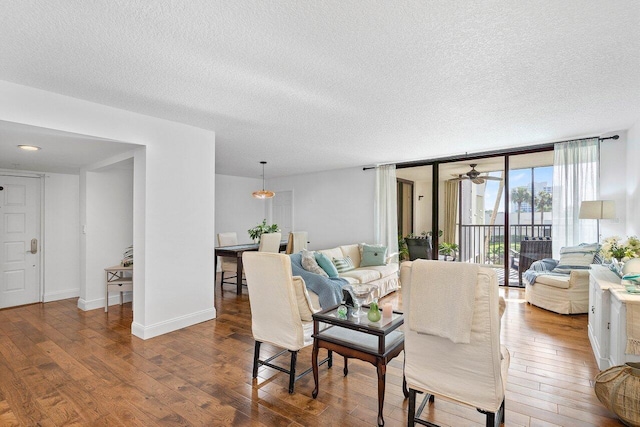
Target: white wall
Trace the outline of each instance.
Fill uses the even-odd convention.
[[[375,170],[364,171],[360,168],[350,168],[317,173],[269,179],[266,187],[275,192],[289,190],[293,191],[294,216],[293,221],[295,231],[308,231],[309,249],[314,250],[333,247],[344,244],[363,242],[373,242],[374,234],[374,222]]]
[[[104,268],[117,265],[121,262],[124,250],[133,243],[133,170],[119,169],[113,168],[108,170],[95,172],[81,170],[81,179],[86,180],[82,197],[86,197],[86,208],[81,225],[81,240],[84,239],[87,254],[86,261],[85,276],[80,278],[84,285],[78,305],[84,310],[89,310],[104,307],[105,289],[105,277]],[[110,296],[110,304],[117,304],[120,296],[113,292]]]
[[[637,166],[640,159],[640,120],[627,131],[626,152],[626,178],[623,187],[626,191],[626,230],[625,234],[629,236],[640,236],[640,167]],[[623,158],[620,158],[621,163]]]
[[[262,180],[258,179],[221,175],[216,175],[215,190],[215,233],[230,232],[236,231],[239,243],[253,243],[246,231],[263,221],[269,215],[266,211],[269,201],[252,198],[251,193],[262,188]]]
[[[44,275],[44,302],[76,297],[80,296],[80,276],[79,272],[80,256],[79,233],[79,175],[47,173],[44,179]]]
[[[432,185],[431,181],[414,181],[414,229],[413,231],[416,235],[420,235],[423,231],[429,232],[432,228],[432,205],[433,201],[432,194]],[[424,196],[420,201],[419,198],[420,195]]]
[[[137,337],[148,338],[214,318],[214,273],[211,267],[214,247],[215,139],[214,132],[130,112],[7,82],[0,81],[0,120],[76,133],[145,146],[146,150],[136,150],[134,176],[134,254],[135,262],[134,303],[132,331]]]
[[[618,131],[603,135],[603,137],[616,134],[621,137],[617,140],[606,140],[601,142],[600,153],[600,199],[614,201],[616,210],[616,218],[612,220],[600,220],[600,229],[601,239],[614,235],[625,237],[626,233],[627,213],[627,184],[625,179],[627,172],[627,163],[624,159],[628,158],[627,148],[629,145],[627,141],[628,137],[626,131]]]

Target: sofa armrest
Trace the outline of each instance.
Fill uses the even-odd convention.
[[[399,252],[395,252],[390,254],[385,258],[385,264],[390,264],[388,263],[394,262],[394,258],[397,263],[398,260]]]
[[[589,270],[571,270],[570,275],[569,283],[571,288],[582,287],[588,288],[589,284],[589,274],[590,276]]]

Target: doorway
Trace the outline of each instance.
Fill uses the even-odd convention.
[[[41,222],[40,199],[41,179],[37,177],[16,176],[0,175],[0,308],[4,308],[34,303],[41,301],[40,278],[41,252]]]
[[[283,238],[286,239],[290,232],[294,231],[293,216],[293,190],[287,190],[285,191],[278,191],[272,201],[272,224],[277,224],[281,231]]]

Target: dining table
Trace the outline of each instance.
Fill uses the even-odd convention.
[[[236,281],[236,291],[239,296],[242,292],[242,283],[243,267],[242,256],[244,252],[251,251],[258,251],[259,247],[259,243],[253,243],[249,244],[240,244],[236,245],[215,247],[214,266],[214,271],[217,271],[217,256],[224,257],[236,258],[237,262]],[[280,242],[279,250],[282,251],[286,250],[287,242],[286,240]]]

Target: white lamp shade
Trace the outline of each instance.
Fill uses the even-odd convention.
[[[597,200],[595,201],[583,201],[580,206],[579,217],[581,219],[611,219],[615,218],[615,202],[610,200]]]

